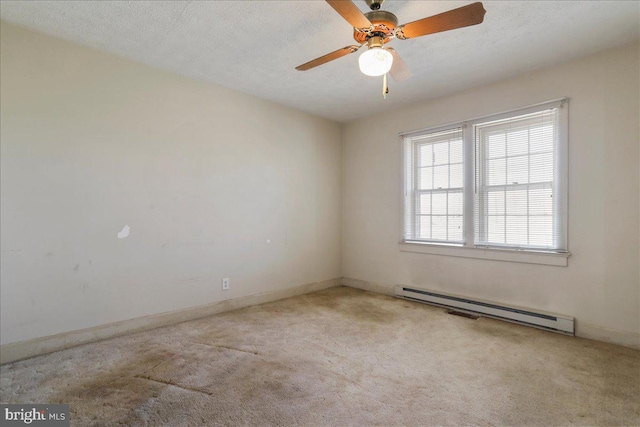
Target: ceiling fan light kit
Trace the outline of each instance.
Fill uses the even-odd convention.
[[[368,44],[369,48],[359,56],[359,67],[362,73],[368,76],[382,76],[389,72],[392,66],[393,61],[393,57],[390,52],[383,48],[383,41],[381,37],[373,37],[369,39]]]
[[[362,53],[358,61],[361,72],[368,76],[384,76],[384,82],[383,94],[387,94],[386,81],[386,74],[389,73],[395,81],[399,82],[410,77],[411,73],[404,62],[393,48],[384,46],[394,39],[404,40],[482,23],[486,12],[481,2],[474,3],[446,12],[398,26],[398,19],[393,13],[379,9],[385,0],[365,0],[372,11],[364,14],[359,9],[351,0],[324,0],[354,28],[354,38],[359,45],[347,46],[296,67],[300,71],[305,71],[357,51],[366,44],[369,48]]]

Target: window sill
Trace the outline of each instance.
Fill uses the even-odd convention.
[[[449,256],[490,260],[536,264],[566,267],[568,264],[569,253],[544,252],[488,248],[473,248],[461,246],[414,242],[399,242],[399,248],[401,252],[407,252]]]

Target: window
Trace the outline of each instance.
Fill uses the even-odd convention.
[[[407,224],[409,228],[409,233],[421,240],[437,242],[463,242],[463,135],[462,128],[456,128],[442,132],[429,133],[413,139],[409,148],[410,162],[415,165],[410,170],[414,196],[410,200],[415,206]]]
[[[405,185],[404,242],[440,244],[473,248],[507,249],[529,251],[566,252],[566,160],[567,140],[566,133],[567,111],[565,99],[511,112],[404,135],[405,165]]]

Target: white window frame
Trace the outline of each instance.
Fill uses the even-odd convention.
[[[405,176],[406,185],[414,188],[414,193],[410,200],[405,200],[405,210],[410,208],[413,213],[417,209],[416,206],[420,205],[420,196],[424,194],[429,194],[432,200],[434,194],[443,194],[459,193],[463,199],[463,208],[464,206],[464,176],[460,187],[435,188],[434,182],[434,188],[427,190],[417,189],[418,174],[413,170]],[[405,143],[411,145],[411,148],[405,147],[405,158],[411,157],[411,161],[415,168],[422,168],[415,162],[420,158],[419,151],[421,146],[428,143],[415,141]],[[463,228],[462,233],[462,239],[457,241],[451,241],[434,238],[430,239],[428,243],[441,244],[458,244],[465,239]],[[412,215],[410,219],[412,230],[420,229],[420,225],[416,220],[416,216]],[[445,133],[453,133],[462,135],[463,129],[459,126],[446,130]],[[462,168],[464,172],[464,146],[463,148]],[[434,135],[441,132],[437,131],[430,131],[429,134]],[[444,216],[449,216],[447,207],[447,212]],[[451,162],[446,164],[450,166]],[[437,167],[434,164],[433,168]]]
[[[464,205],[463,219],[464,229],[464,244],[415,241],[402,239],[399,245],[400,251],[453,256],[560,266],[567,266],[569,257],[567,228],[568,204],[568,98],[563,98],[509,111],[450,124],[400,134],[402,141],[402,170],[406,175],[405,140],[410,137],[463,127],[463,139],[464,179],[463,183]],[[553,221],[561,221],[560,228],[563,232],[559,239],[564,243],[564,248],[557,250],[535,250],[523,248],[476,246],[474,242],[474,192],[476,167],[475,162],[475,154],[474,125],[538,112],[553,108],[558,108],[558,142],[555,148],[557,163],[556,174],[554,178],[554,195],[559,201],[557,207],[559,212]],[[402,202],[402,221],[401,236],[404,236],[406,212],[407,206]],[[406,201],[407,182],[405,175],[403,197]]]

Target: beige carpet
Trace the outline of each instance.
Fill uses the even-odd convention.
[[[0,367],[0,395],[3,403],[70,403],[73,425],[182,426],[211,425],[415,425],[640,425],[640,351],[556,334],[484,318],[473,320],[446,314],[442,309],[347,288],[333,289],[150,331],[90,344]]]

